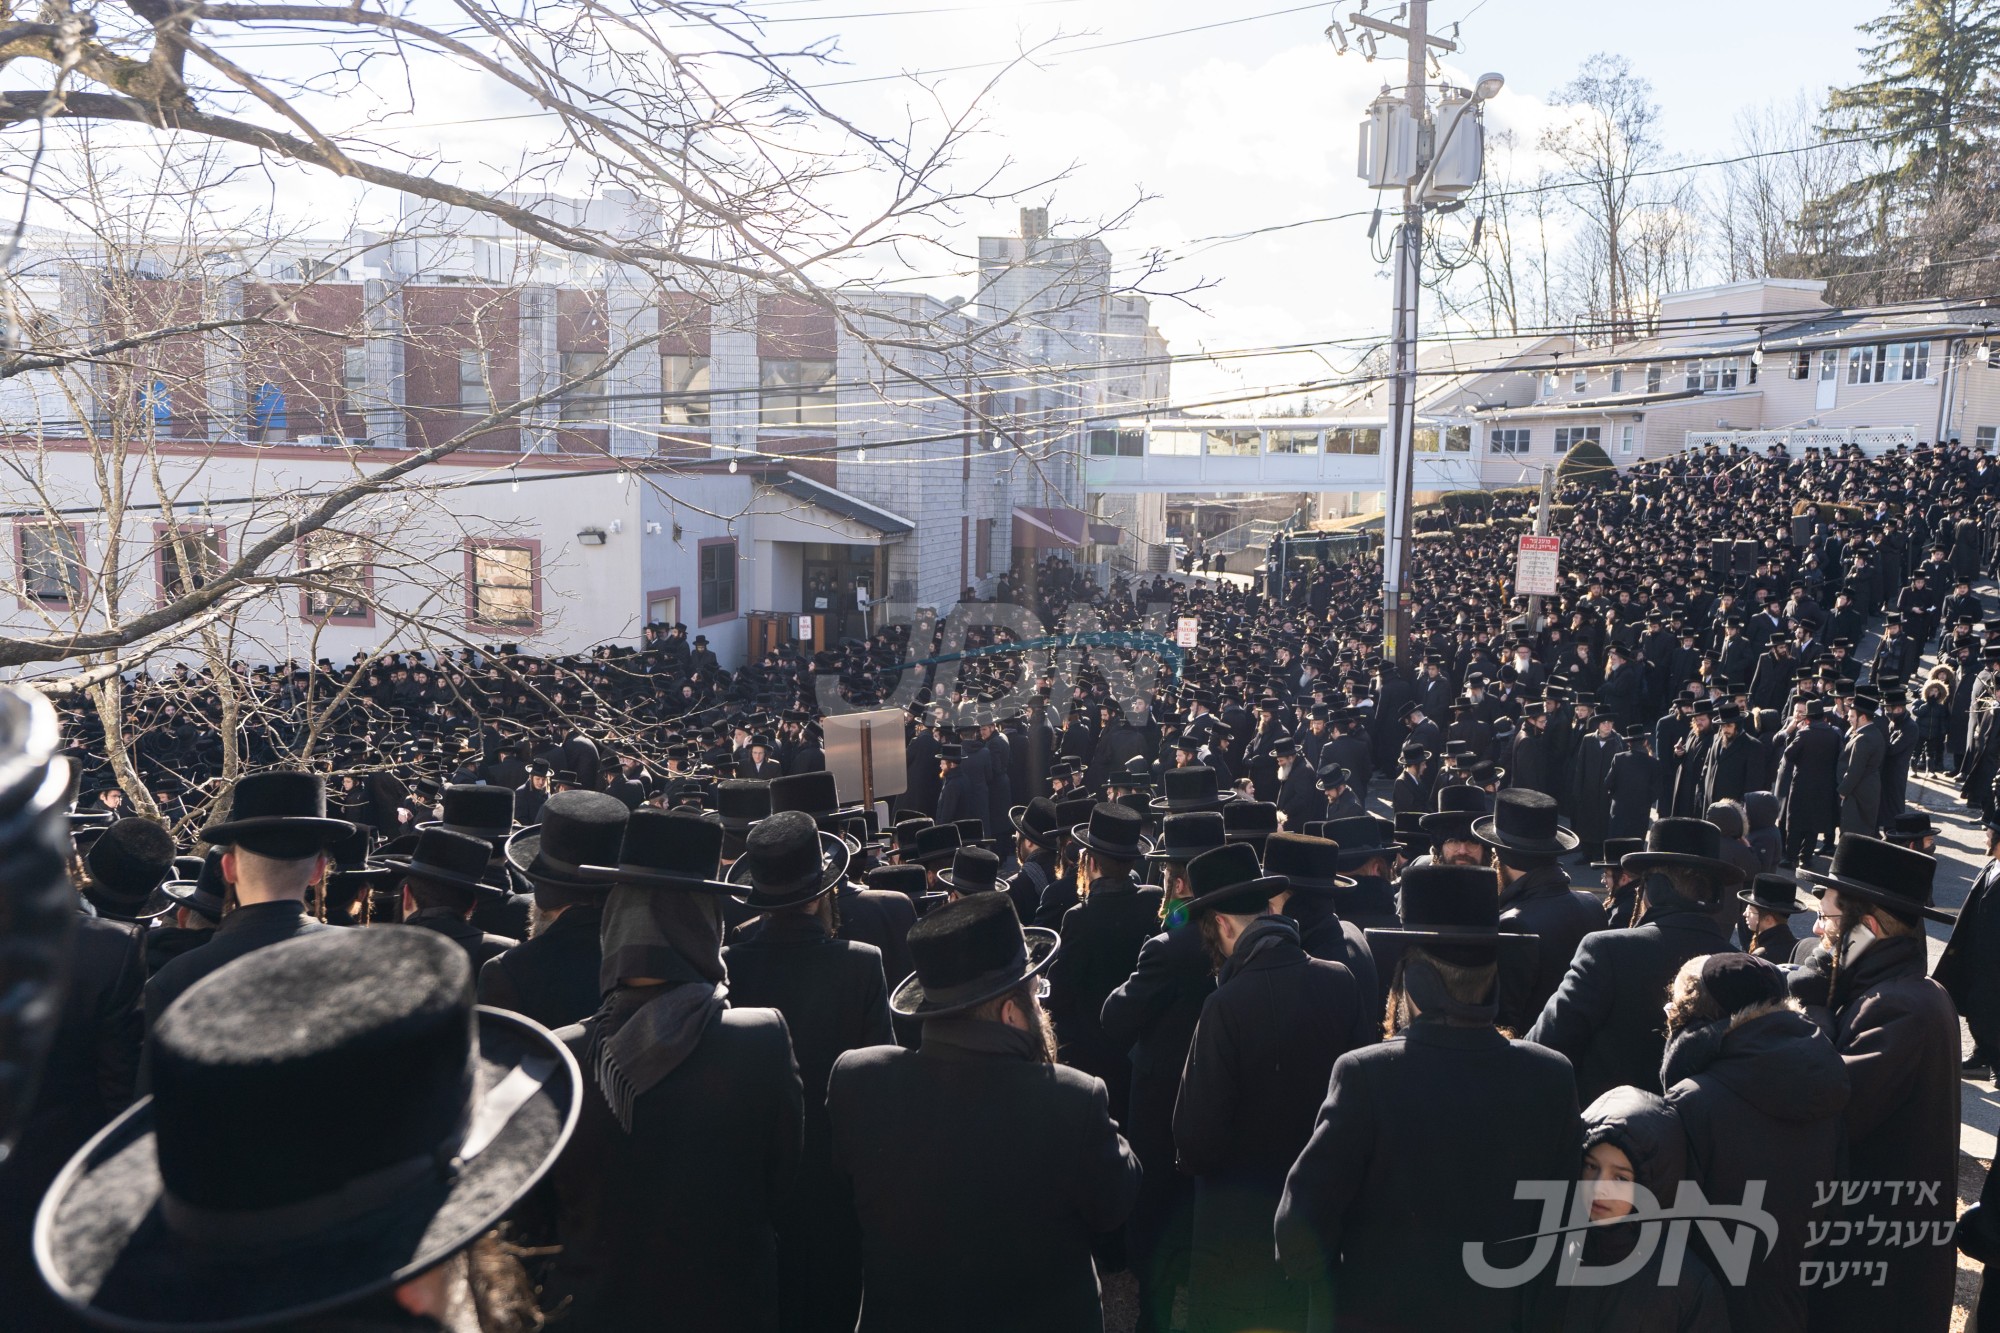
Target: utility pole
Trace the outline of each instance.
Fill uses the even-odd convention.
[[[1378,35],[1399,38],[1406,43],[1406,81],[1398,107],[1386,88],[1365,122],[1360,175],[1379,188],[1400,188],[1403,195],[1401,217],[1392,236],[1393,305],[1383,561],[1384,656],[1406,668],[1412,656],[1412,613],[1409,563],[1414,487],[1414,439],[1416,426],[1418,310],[1425,207],[1430,203],[1458,203],[1477,185],[1483,157],[1483,133],[1475,111],[1505,84],[1500,74],[1482,74],[1473,90],[1446,89],[1441,126],[1433,122],[1426,81],[1432,51],[1457,52],[1457,41],[1429,34],[1427,0],[1408,0],[1394,22],[1366,14],[1367,0],[1361,0],[1360,12],[1348,14],[1347,22],[1357,30],[1356,44],[1368,60],[1374,60]],[[1326,30],[1342,52],[1348,48],[1346,31],[1337,19]]]
[[[1540,493],[1537,514],[1534,526],[1534,536],[1548,536],[1556,476],[1556,465],[1548,464],[1541,471]],[[1538,633],[1541,628],[1541,616],[1542,598],[1539,594],[1529,596],[1527,614],[1527,624],[1530,631]]]

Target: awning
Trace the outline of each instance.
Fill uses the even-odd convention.
[[[872,504],[849,493],[824,484],[798,473],[788,472],[767,479],[771,488],[853,521],[886,536],[901,537],[916,531],[914,522],[900,515]]]
[[[1122,530],[1115,524],[1091,522],[1088,515],[1074,509],[1051,507],[1016,507],[1012,512],[1012,545],[1017,548],[1072,549],[1091,543],[1115,545],[1123,539]]]

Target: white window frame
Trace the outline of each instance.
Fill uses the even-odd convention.
[[[1601,426],[1575,426],[1573,427],[1557,427],[1555,431],[1555,453],[1560,456],[1565,454],[1573,445],[1587,440],[1602,445]]]
[[[1532,445],[1531,427],[1492,427],[1488,429],[1489,454],[1518,455],[1530,453]]]
[[[1627,424],[1619,427],[1619,451],[1621,455],[1629,455],[1633,453],[1636,440],[1637,429],[1635,425]]]

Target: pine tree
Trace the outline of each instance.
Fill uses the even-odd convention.
[[[1876,137],[1887,152],[1885,169],[1856,181],[1848,195],[1896,194],[1918,188],[1948,190],[1954,175],[1989,140],[2000,105],[1989,75],[2000,61],[2000,0],[1900,0],[1893,10],[1861,26],[1873,42],[1861,49],[1867,81],[1831,92],[1827,108],[1829,134]]]

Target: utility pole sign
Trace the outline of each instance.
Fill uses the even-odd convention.
[[[1515,596],[1552,596],[1558,592],[1560,537],[1529,535],[1520,536],[1517,557]]]
[[[1182,648],[1193,648],[1198,646],[1199,622],[1198,617],[1180,617],[1177,621],[1175,640],[1176,646]]]

